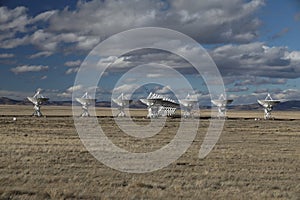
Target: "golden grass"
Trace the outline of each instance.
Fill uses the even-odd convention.
[[[183,156],[165,168],[154,172],[143,174],[132,174],[119,172],[104,165],[95,159],[84,147],[76,131],[69,107],[42,107],[44,114],[53,117],[45,118],[33,118],[28,116],[32,111],[32,106],[0,106],[1,113],[0,122],[0,199],[298,199],[300,195],[299,171],[300,153],[300,120],[281,120],[259,121],[239,119],[226,121],[221,137],[212,152],[204,159],[198,159],[199,149],[209,124],[209,120],[201,119],[197,135],[192,145]],[[99,122],[106,134],[117,146],[134,151],[151,151],[160,148],[170,141],[178,129],[179,119],[168,119],[162,132],[144,141],[127,135],[121,131],[112,118],[106,117],[100,117]],[[262,112],[229,111],[228,114],[233,117],[254,117],[262,115]],[[291,112],[274,112],[274,116],[278,114],[282,117],[298,117]],[[110,113],[110,109],[97,108],[97,115],[105,116]],[[131,112],[135,115],[145,115],[145,109]],[[137,118],[138,123],[147,124],[149,119]],[[203,115],[208,115],[209,111],[202,111]],[[17,116],[17,120],[13,121],[11,116]]]

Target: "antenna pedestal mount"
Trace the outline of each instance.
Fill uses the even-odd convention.
[[[88,109],[90,105],[95,104],[96,100],[96,99],[91,98],[88,94],[87,92],[80,98],[75,98],[75,100],[81,104],[82,108],[82,114],[79,116],[84,117],[89,117],[90,115]]]
[[[194,108],[197,104],[198,100],[194,98],[194,99],[191,98],[189,94],[188,94],[185,99],[179,100],[179,102],[183,107],[183,117],[186,118],[194,118]]]
[[[220,118],[225,118],[227,117],[226,112],[227,111],[226,107],[227,105],[232,103],[234,101],[231,99],[226,99],[224,95],[222,93],[219,98],[220,99],[215,100],[211,100],[212,104],[215,104],[213,105],[217,106],[218,110],[217,118],[222,119]]]
[[[33,116],[39,117],[43,116],[40,110],[41,106],[41,104],[48,101],[49,99],[50,98],[45,98],[44,96],[40,94],[41,90],[39,88],[33,97],[27,97],[28,100],[32,103],[33,103],[34,107],[34,111],[32,115]]]
[[[272,113],[273,107],[281,102],[279,101],[281,100],[273,100],[270,94],[268,94],[266,98],[264,99],[266,100],[257,100],[258,103],[262,106],[263,106],[264,110],[264,119],[267,120],[274,119],[274,118],[271,113]]]
[[[34,113],[31,115],[34,116],[41,117],[42,115],[41,111],[40,110],[40,105],[36,104],[35,106],[34,104]]]
[[[123,93],[117,98],[112,98],[112,101],[116,104],[118,105],[118,109],[119,113],[115,116],[120,117],[126,117],[125,108],[127,108],[132,101],[132,100],[127,99],[125,98]]]

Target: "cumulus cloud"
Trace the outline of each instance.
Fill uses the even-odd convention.
[[[286,89],[284,90],[283,90],[280,92],[274,95],[275,100],[276,99],[287,100],[299,100],[300,98],[300,90],[298,89]]]
[[[263,43],[257,42],[252,43],[239,45],[226,45],[216,48],[210,52],[210,54],[216,63],[220,70],[223,75],[228,76],[241,76],[246,75],[266,77],[281,78],[296,78],[300,77],[300,67],[299,52],[295,51],[291,52],[290,53],[286,47],[268,47]]]
[[[81,60],[77,59],[79,60],[69,61],[65,62],[64,65],[68,67],[71,67],[65,71],[66,76],[67,75],[75,73],[77,73],[77,72],[79,69],[79,65],[81,64]]]
[[[40,57],[48,57],[52,55],[53,53],[49,51],[41,51],[43,52],[39,52],[35,54],[30,55],[29,58],[32,59]]]
[[[29,72],[36,72],[48,70],[48,66],[38,65],[21,65],[23,66],[19,66],[11,69],[12,72],[16,74],[24,73]]]
[[[2,53],[4,54],[0,54],[0,58],[11,58],[15,56],[14,54],[8,53]]]
[[[253,0],[248,2],[241,0],[229,0],[225,2],[220,0],[212,1],[177,0],[171,1],[163,1],[159,0],[149,1],[132,1],[128,0],[114,1],[97,1],[95,0],[86,2],[78,1],[75,11],[68,8],[61,10],[52,10],[41,13],[36,16],[28,16],[26,7],[18,7],[14,9],[9,9],[5,7],[1,7],[0,14],[1,23],[0,30],[5,30],[5,34],[0,39],[1,48],[13,48],[19,45],[32,44],[43,50],[54,51],[65,46],[57,44],[64,43],[73,45],[78,50],[89,50],[101,41],[113,34],[132,28],[150,26],[156,26],[174,29],[189,35],[202,43],[224,43],[233,42],[242,43],[251,41],[257,37],[260,23],[255,14],[264,4],[264,0]],[[35,26],[38,23],[44,23],[45,28],[42,30]],[[15,38],[16,33],[26,33],[26,35]]]
[[[83,86],[81,85],[75,85],[70,87],[65,91],[70,92],[72,92],[82,90],[83,88]]]
[[[28,23],[28,18],[26,14],[27,9],[24,7],[17,7],[11,10],[10,10],[6,7],[0,7],[0,30],[4,32],[4,33],[13,32],[25,32],[26,30],[26,26]]]
[[[81,64],[81,60],[77,60],[73,61],[68,61],[64,63],[65,66],[72,67],[79,66]]]
[[[287,83],[287,79],[281,78],[265,78],[250,76],[240,76],[242,77],[237,77],[235,82],[234,85],[235,86],[243,86],[258,85],[272,84],[271,85],[283,84]]]
[[[114,88],[112,92],[115,94],[127,93],[131,93],[136,89],[140,87],[136,84],[123,84],[121,85],[120,85]]]
[[[57,10],[50,10],[52,11],[47,11],[39,14],[30,20],[30,23],[34,23],[40,21],[48,21],[51,16],[57,12]]]
[[[75,73],[77,73],[77,72],[79,69],[79,67],[73,67],[68,69],[67,69],[65,73],[67,75]]]
[[[276,88],[259,88],[257,89],[252,93],[257,94],[262,94],[266,95],[268,93],[276,94],[282,92],[282,89]]]
[[[209,51],[210,56],[212,57],[223,76],[228,77],[232,77],[238,79],[246,75],[254,77],[266,77],[266,79],[255,80],[259,82],[254,83],[254,80],[249,80],[250,81],[255,84],[263,84],[270,82],[270,84],[284,84],[288,78],[300,78],[300,51],[291,51],[286,47],[279,46],[277,47],[270,47],[261,42],[254,42],[252,43],[237,45],[231,44],[218,47]],[[101,58],[97,65],[99,68],[103,68],[112,63],[110,70],[113,71],[123,72],[135,66],[147,63],[155,63],[169,66],[184,74],[193,74],[197,73],[190,63],[189,63],[180,56],[164,51],[144,49],[146,50],[134,51],[127,54],[123,57],[119,58],[115,56],[109,56]],[[192,57],[205,56],[201,60],[205,61],[208,57],[191,48],[186,48],[173,44],[168,44],[180,52],[185,53]],[[160,75],[162,73],[149,74],[148,77],[155,77]],[[278,80],[272,82],[270,78],[278,78]],[[233,81],[229,79],[226,79],[226,82]],[[201,65],[206,65],[202,61]]]
[[[27,15],[27,7],[20,6],[13,9],[9,9],[6,7],[0,7],[0,32],[1,30],[0,42],[1,48],[14,48],[18,46],[28,44],[31,42],[30,37],[31,31],[35,29],[36,23],[42,21],[46,21],[56,12],[52,11],[47,11],[38,15],[34,18]],[[17,33],[21,36],[16,37]]]
[[[58,97],[66,98],[70,98],[71,97],[73,92],[76,92],[83,91],[84,87],[81,85],[75,85],[71,86],[68,88],[63,92],[57,94]]]
[[[160,88],[157,88],[155,91],[155,93],[163,94],[167,94],[171,92],[172,90],[171,86],[168,85]]]
[[[125,0],[99,1],[94,0],[86,2],[79,1],[74,9],[66,8],[62,10],[50,10],[31,17],[27,8],[21,6],[11,9],[4,7],[0,7],[0,48],[15,48],[22,45],[33,45],[40,51],[27,57],[32,59],[40,57],[47,57],[58,52],[76,53],[90,50],[97,44],[113,34],[132,28],[150,26],[155,26],[169,28],[182,32],[192,37],[202,44],[222,44],[209,52],[224,77],[225,84],[232,84],[231,88],[227,89],[228,92],[243,92],[255,85],[278,84],[276,85],[286,84],[288,79],[300,78],[300,51],[291,51],[286,47],[271,47],[261,42],[255,42],[259,34],[260,21],[255,13],[264,5],[264,0],[253,0],[249,1],[239,0],[233,0],[223,1],[219,0],[209,1],[181,0],[168,1],[160,0],[143,1],[139,0],[135,1]],[[143,51],[128,53],[118,58],[112,52],[119,50],[113,47],[107,49],[106,55],[101,55],[102,59],[95,66],[101,68],[111,63],[110,72],[123,72],[141,64],[157,63],[173,67],[181,73],[186,74],[194,74],[195,72],[190,64],[180,57],[166,52],[156,51]],[[10,69],[15,74],[47,70],[49,66],[35,65],[24,65]],[[72,60],[64,63],[64,66],[71,67],[66,69],[65,74],[77,73],[82,60]],[[158,71],[148,72],[147,78],[158,78],[163,75]],[[199,52],[184,47],[177,50],[182,52],[190,50],[192,56],[199,56]],[[177,41],[168,41],[160,46],[169,45],[178,49]],[[3,53],[0,58],[7,58],[18,57],[13,54]],[[288,32],[287,27],[273,37],[279,37]],[[132,89],[129,85],[124,85],[117,89],[126,91]],[[69,87],[63,94],[70,96]],[[256,90],[253,96],[263,92]],[[124,39],[124,45],[130,42]],[[296,21],[299,17],[299,13],[295,17]],[[286,96],[291,91],[285,91]]]
[[[226,92],[240,92],[247,91],[250,89],[247,87],[234,87],[232,88],[226,88]]]

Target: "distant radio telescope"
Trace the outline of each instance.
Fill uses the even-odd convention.
[[[165,117],[174,115],[176,110],[179,105],[178,103],[171,99],[155,93],[150,93],[146,99],[140,99],[140,101],[148,107],[148,112],[147,117],[150,118],[156,118],[161,116]]]
[[[87,92],[80,98],[76,98],[74,99],[82,105],[82,109],[83,111],[81,115],[79,116],[84,117],[89,117],[90,115],[88,111],[88,107],[91,105],[95,104],[96,100],[96,99],[90,97]]]
[[[125,107],[129,106],[129,105],[132,101],[133,100],[125,99],[125,98],[123,94],[123,93],[117,98],[112,98],[112,101],[120,107],[118,107],[119,113],[116,115],[119,117],[125,117],[126,115],[125,110],[124,112]]]
[[[41,104],[48,101],[50,99],[48,98],[47,98],[40,94],[41,90],[39,89],[38,89],[33,97],[27,97],[28,100],[34,104],[34,113],[31,115],[35,116],[40,117],[42,116],[42,114],[40,110]]]
[[[266,96],[265,100],[257,100],[257,101],[260,105],[264,107],[264,119],[272,119],[272,117],[271,113],[274,106],[280,103],[280,100],[273,100],[270,94],[268,92],[267,98]]]
[[[198,100],[196,99],[192,99],[189,94],[188,94],[185,99],[179,100],[179,103],[183,106],[184,114],[184,118],[192,118],[194,117],[193,108],[194,108],[196,104],[197,106]]]
[[[218,107],[218,112],[217,117],[220,118],[226,118],[226,110],[227,112],[226,107],[227,105],[232,103],[234,101],[231,99],[226,99],[224,95],[222,93],[219,98],[220,99],[212,100],[211,99],[212,104],[213,104]]]

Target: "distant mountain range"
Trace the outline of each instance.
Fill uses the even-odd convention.
[[[286,101],[279,104],[275,107],[275,110],[295,110],[300,111],[300,101]],[[0,105],[31,105],[31,101],[30,103],[27,99],[21,100],[16,100],[5,97],[0,97]],[[231,105],[227,108],[229,109],[240,110],[254,110],[261,109],[261,106],[256,103],[255,104],[239,105]],[[45,105],[62,106],[70,106],[72,105],[72,101],[50,101],[45,103]],[[146,108],[146,106],[139,101],[135,101],[129,106],[132,108]],[[107,101],[102,101],[100,102],[96,102],[96,106],[99,107],[111,107],[111,102]],[[210,106],[201,106],[202,109],[209,109],[212,107]],[[113,107],[117,107],[114,104]]]
[[[282,102],[274,107],[274,110],[289,110],[300,111],[300,101],[292,100],[294,101],[286,101]],[[238,105],[229,106],[228,108],[230,109],[241,110],[253,110],[262,109],[262,107],[257,103],[253,103],[255,104]]]

